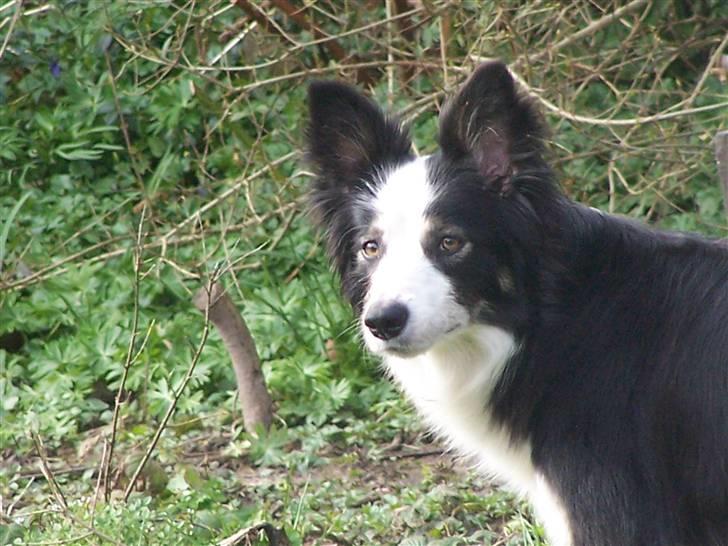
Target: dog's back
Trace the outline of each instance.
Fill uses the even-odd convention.
[[[509,375],[494,389],[493,411],[516,432],[532,440],[534,462],[556,489],[568,513],[575,545],[728,545],[728,253],[718,245],[697,238],[656,233],[620,220],[585,211],[587,234],[578,234],[570,268],[558,281],[558,299],[541,310],[541,321],[528,335]]]

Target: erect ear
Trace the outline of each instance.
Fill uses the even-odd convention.
[[[541,167],[542,139],[544,130],[541,116],[528,98],[519,92],[506,66],[500,62],[494,61],[480,65],[462,87],[456,96],[447,103],[440,116],[439,142],[444,155],[456,159],[468,156],[472,157],[488,184],[502,193],[509,193],[512,189],[511,182],[513,175],[534,167]]]
[[[398,162],[411,156],[411,142],[406,131],[399,122],[384,115],[377,105],[350,86],[338,82],[318,81],[309,86],[309,102],[310,120],[307,133],[308,141],[308,155],[319,175],[332,182],[349,185],[357,183],[360,177],[371,169]]]

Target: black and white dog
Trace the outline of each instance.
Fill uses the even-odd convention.
[[[341,279],[344,293],[358,313],[366,347],[383,358],[385,367],[429,424],[459,452],[474,457],[480,467],[529,499],[554,546],[728,546],[728,246],[691,235],[664,233],[574,203],[561,194],[542,152],[543,122],[532,101],[517,89],[506,66],[495,61],[479,67],[440,114],[439,151],[427,157],[414,156],[406,130],[353,88],[333,81],[311,84],[308,153],[318,175],[312,190],[313,211],[326,232],[329,253]]]

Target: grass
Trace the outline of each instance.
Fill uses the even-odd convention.
[[[594,25],[610,10],[577,2],[569,10],[547,2],[425,3],[387,21],[385,6],[315,1],[304,14],[334,40],[318,42],[318,32],[277,8],[264,8],[254,24],[242,1],[16,2],[0,6],[3,51],[0,64],[0,544],[218,544],[238,534],[238,544],[461,544],[536,545],[544,542],[526,507],[445,454],[359,345],[350,311],[344,304],[301,204],[310,177],[300,156],[305,109],[305,83],[312,77],[340,77],[369,87],[376,99],[406,117],[420,152],[432,150],[442,92],[462,80],[480,56],[507,59],[538,97],[561,110],[547,113],[554,131],[551,147],[566,192],[584,203],[663,226],[724,236],[727,232],[710,144],[711,135],[725,126],[724,74],[709,68],[725,44],[723,21],[715,17],[720,1],[649,3],[604,26]],[[219,273],[255,337],[277,413],[270,433],[254,435],[243,431],[229,358],[215,330],[204,340],[204,318],[191,303],[192,294]],[[174,411],[137,483],[128,483],[178,393]],[[610,126],[609,122],[662,114],[671,116],[659,122]],[[571,44],[561,39],[581,29],[593,29]],[[348,54],[337,59],[333,41]],[[572,113],[594,121],[574,121]]]

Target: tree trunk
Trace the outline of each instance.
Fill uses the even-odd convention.
[[[237,382],[239,397],[242,408],[245,430],[253,434],[259,425],[268,430],[272,421],[272,402],[266,387],[254,341],[245,322],[221,284],[215,282],[208,292],[207,287],[202,287],[193,298],[194,306],[204,314],[209,305],[208,318],[218,330],[230,355]]]

